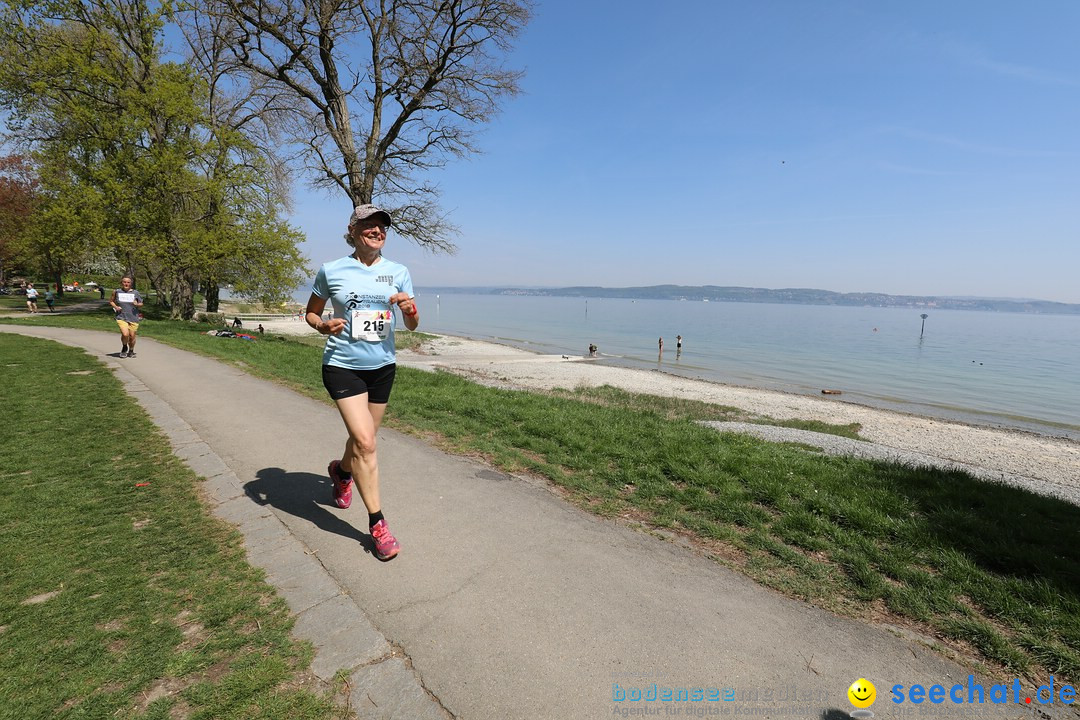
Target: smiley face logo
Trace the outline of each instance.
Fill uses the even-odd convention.
[[[874,685],[864,678],[860,678],[849,686],[847,694],[852,705],[857,708],[867,708],[871,706],[876,699],[876,689]]]

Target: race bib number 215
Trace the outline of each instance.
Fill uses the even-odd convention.
[[[385,340],[390,334],[392,322],[392,314],[390,310],[381,311],[375,310],[354,310],[352,313],[351,332],[353,339],[371,342],[379,342]]]

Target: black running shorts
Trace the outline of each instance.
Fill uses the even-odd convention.
[[[337,400],[367,393],[369,403],[386,404],[390,396],[397,365],[392,363],[377,369],[369,370],[357,370],[328,365],[322,365],[323,384],[333,400]]]

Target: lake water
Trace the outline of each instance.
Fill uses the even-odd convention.
[[[416,298],[422,315],[422,330],[503,343],[544,353],[585,355],[590,342],[599,345],[601,361],[720,382],[821,396],[821,389],[841,389],[843,400],[935,417],[1030,430],[1080,440],[1080,317],[928,309],[923,338],[919,309],[645,300],[428,293],[420,289]],[[683,352],[676,358],[675,335],[683,335]],[[657,342],[662,335],[666,347],[658,360]]]

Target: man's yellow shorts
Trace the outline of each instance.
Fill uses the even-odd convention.
[[[139,327],[139,323],[133,323],[120,319],[115,320],[122,331],[130,331],[131,333],[135,333]]]

